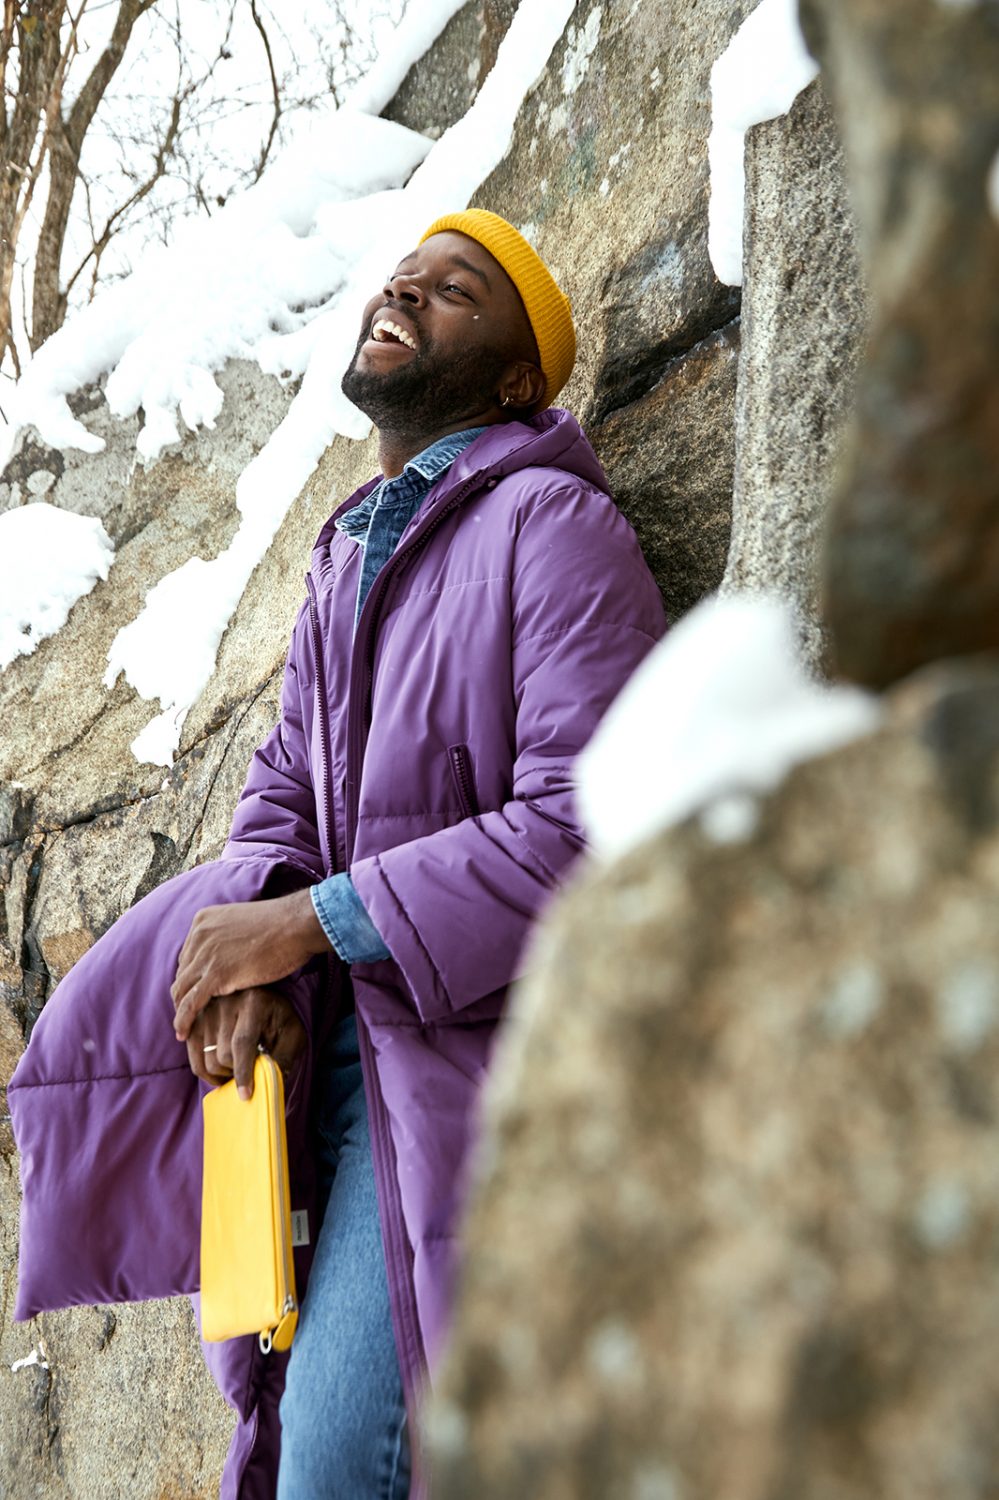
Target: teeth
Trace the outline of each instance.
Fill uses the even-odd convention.
[[[393,337],[415,351],[417,350],[417,343],[410,334],[396,323],[380,318],[373,326],[372,337],[379,341],[383,341],[388,337]]]

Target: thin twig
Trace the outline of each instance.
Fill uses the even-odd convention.
[[[258,12],[256,0],[250,0],[251,15],[263,42],[271,80],[274,110],[269,133],[260,155],[252,180],[255,182],[259,180],[265,168],[278,127],[282,110],[279,82],[277,76],[269,37]]]

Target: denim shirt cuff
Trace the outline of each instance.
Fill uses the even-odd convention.
[[[311,887],[310,893],[314,909],[325,934],[339,957],[349,964],[373,962],[392,957],[347,874],[338,873]]]

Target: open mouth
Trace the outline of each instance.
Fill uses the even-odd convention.
[[[370,336],[376,342],[399,343],[416,352],[418,348],[417,342],[413,335],[396,322],[385,318],[378,318],[373,325]]]

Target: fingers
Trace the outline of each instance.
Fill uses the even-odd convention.
[[[199,977],[204,966],[200,952],[202,944],[201,926],[203,913],[199,911],[194,917],[179,954],[175,981],[171,988],[171,993],[176,1007]]]
[[[219,1058],[218,1023],[220,1019],[217,1008],[210,1006],[203,1015],[198,1017],[186,1043],[189,1064],[194,1075],[210,1086],[216,1086],[229,1076],[229,1070]]]
[[[233,1034],[232,1043],[233,1071],[240,1099],[249,1100],[253,1093],[253,1075],[260,1034],[259,1026],[251,1026],[242,1019]]]
[[[248,1101],[253,1095],[253,1072],[259,1044],[265,1029],[269,1007],[269,993],[262,990],[247,990],[219,1001],[220,1017],[218,1051],[219,1060],[231,1069],[241,1098]]]
[[[176,1007],[174,1019],[175,1034],[178,1040],[186,1040],[197,1017],[215,999],[215,994],[207,980],[201,979],[190,988],[182,1000]]]
[[[213,996],[231,993],[236,986],[231,983],[227,966],[218,948],[217,927],[230,920],[230,909],[225,907],[206,907],[196,913],[179,955],[176,975],[170,990],[176,1011],[183,1007],[183,1019],[177,1033],[180,1040],[184,1039],[195,1016]]]
[[[192,923],[179,954],[175,981],[171,988],[171,993],[176,1005],[190,986],[196,976],[194,953],[194,947],[195,929]]]
[[[294,972],[317,953],[328,951],[329,946],[306,890],[285,897],[202,908],[195,916],[179,954],[177,972],[170,991],[180,1020],[178,1034],[183,1040],[198,1009],[213,995],[223,996],[269,984]]]
[[[254,1068],[260,1041],[265,1038],[277,1063],[287,1075],[294,1066],[306,1046],[306,1031],[289,1001],[278,992],[262,988],[238,991],[235,995],[208,997],[201,1012],[192,1016],[185,1037],[189,1063],[195,1076],[212,1087],[234,1076],[240,1097],[247,1100],[252,1097]]]

